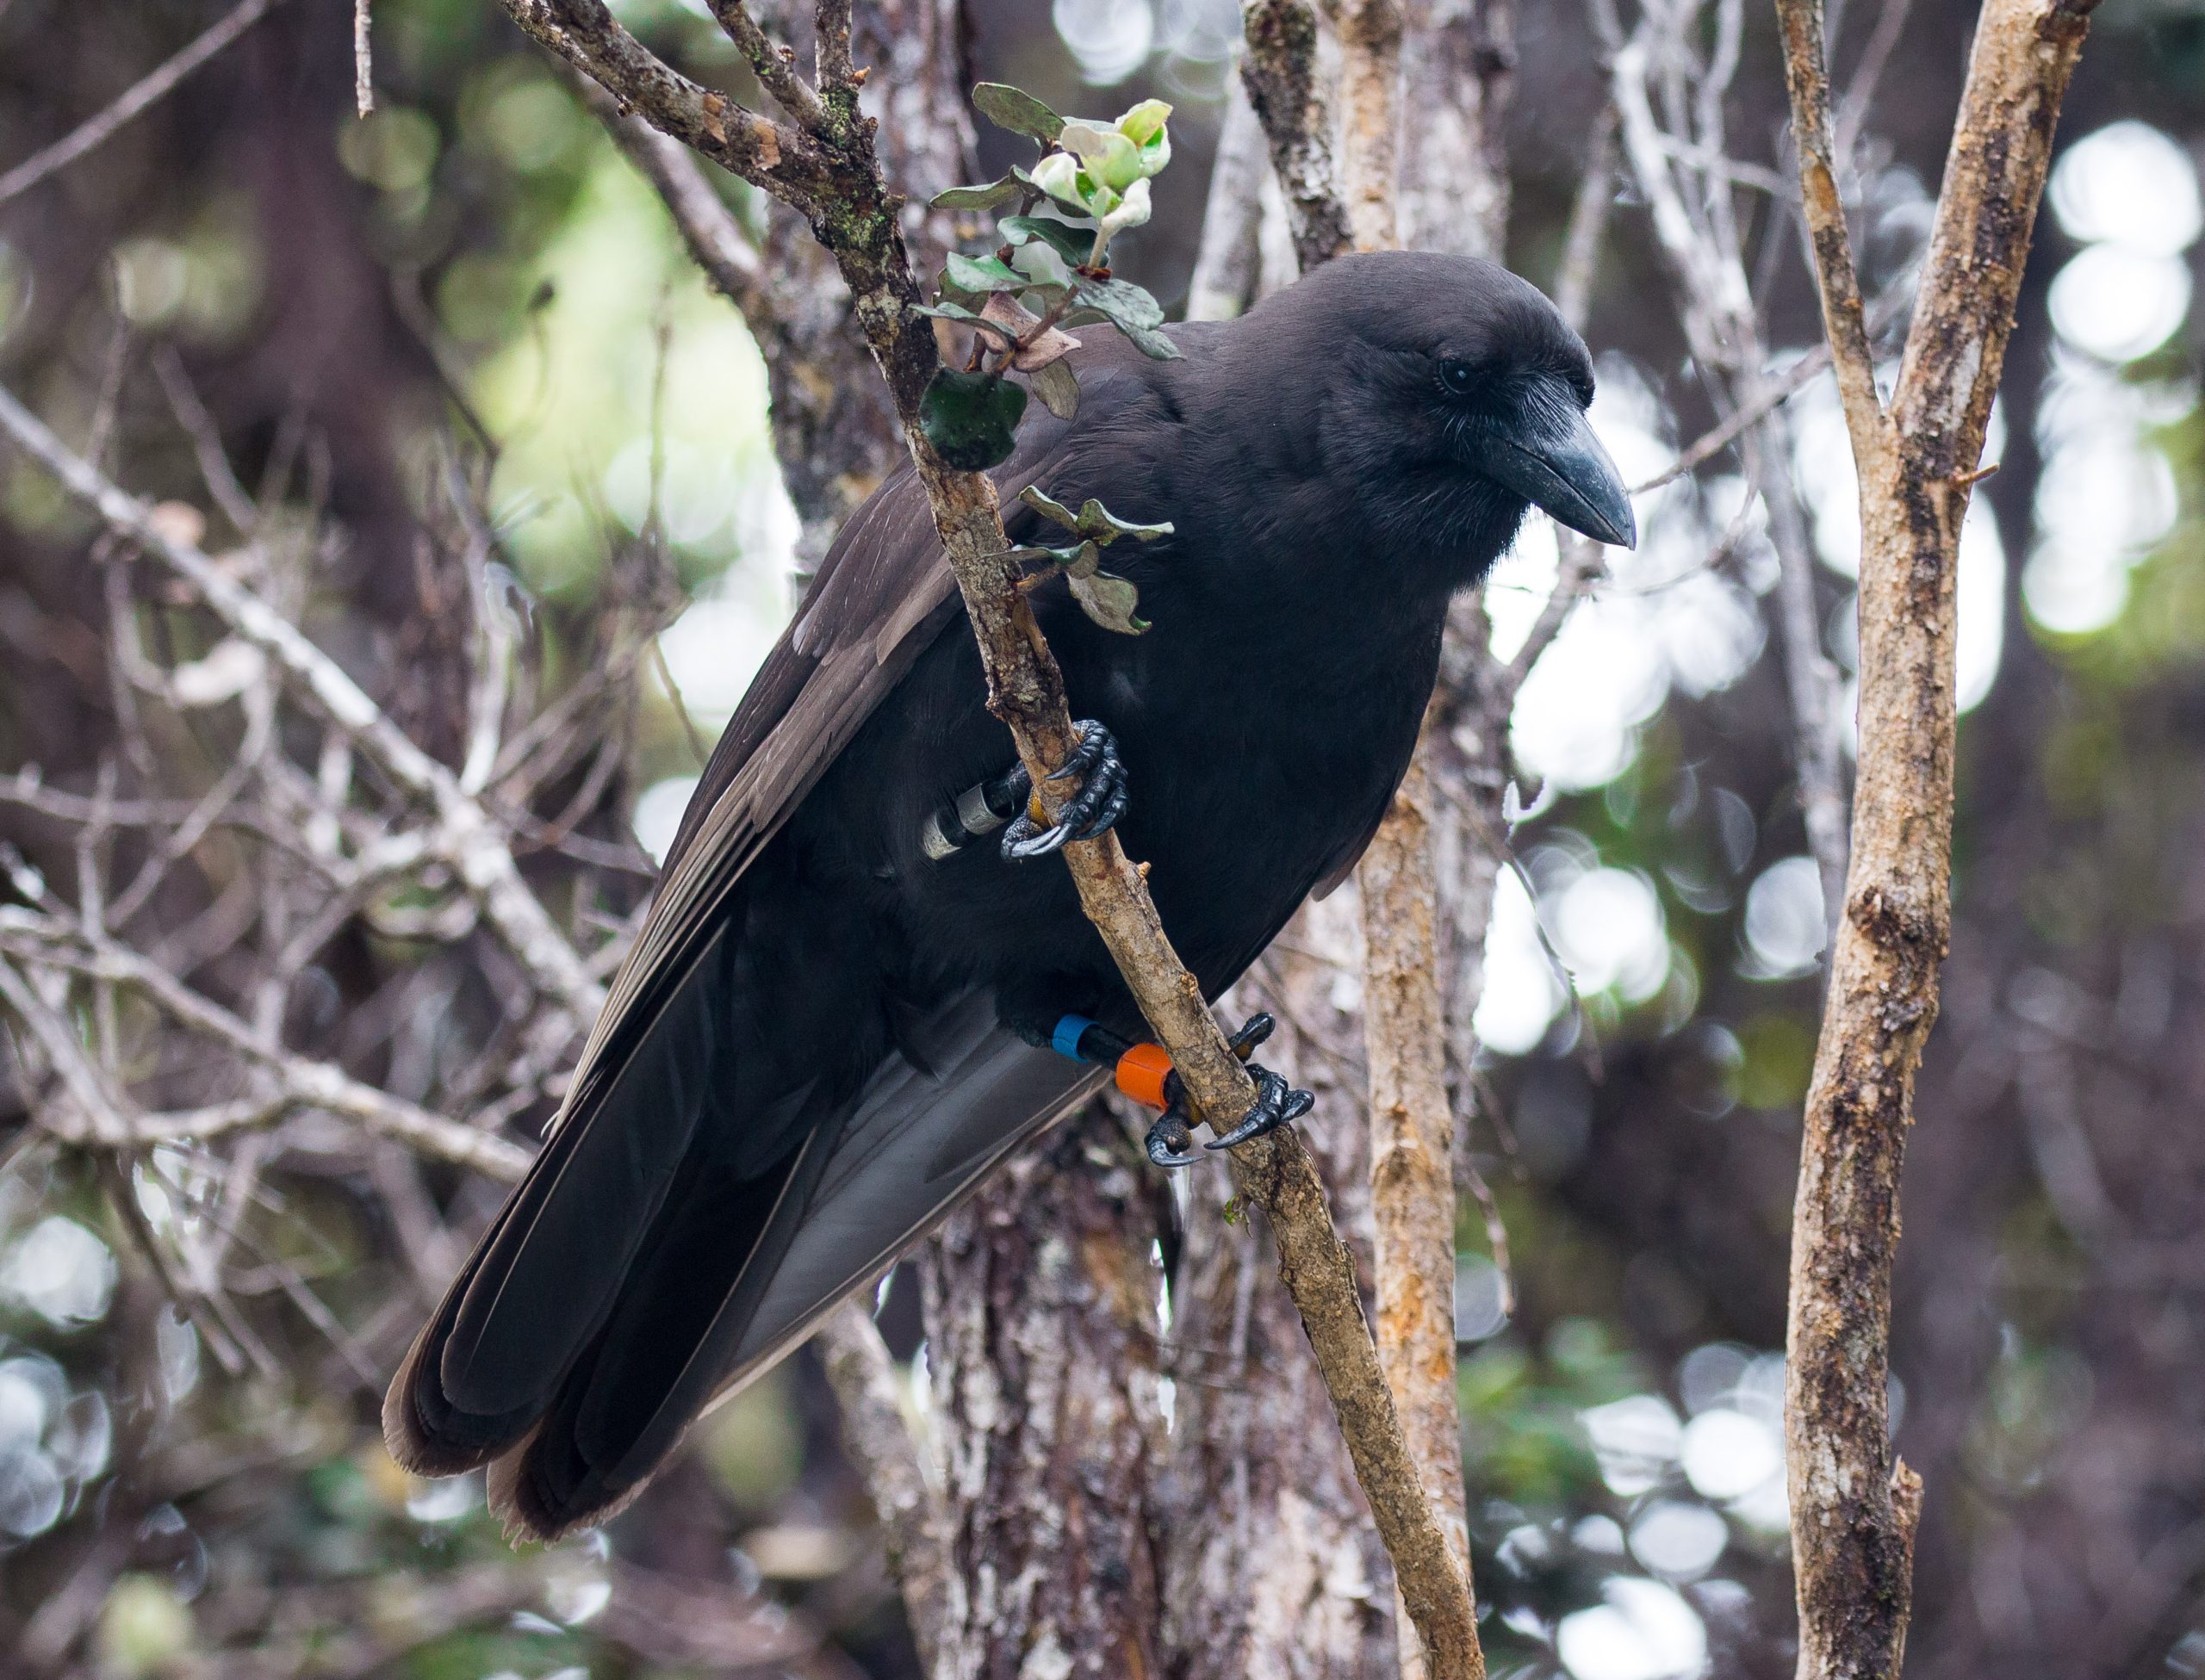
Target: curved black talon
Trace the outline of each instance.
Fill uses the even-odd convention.
[[[1227,1150],[1289,1123],[1314,1108],[1314,1094],[1309,1091],[1290,1088],[1283,1077],[1252,1062],[1247,1067],[1258,1087],[1257,1098],[1237,1126],[1203,1146],[1210,1151]]]
[[[1194,1138],[1184,1119],[1175,1108],[1160,1116],[1146,1134],[1145,1149],[1149,1160],[1158,1167],[1171,1169],[1199,1164],[1205,1156],[1194,1150]]]
[[[1276,1022],[1268,1013],[1257,1013],[1227,1039],[1228,1047],[1245,1065],[1257,1087],[1256,1099],[1237,1125],[1202,1147],[1210,1151],[1228,1149],[1290,1122],[1314,1107],[1312,1093],[1290,1088],[1283,1077],[1250,1060],[1251,1053],[1273,1034]],[[1194,1150],[1194,1139],[1185,1115],[1187,1100],[1177,1070],[1167,1074],[1165,1087],[1169,1106],[1147,1132],[1144,1144],[1148,1158],[1159,1168],[1174,1169],[1193,1165],[1204,1157]]]
[[[1092,840],[1109,830],[1124,814],[1130,802],[1126,774],[1112,732],[1095,720],[1079,720],[1075,726],[1081,734],[1078,746],[1047,778],[1053,781],[1080,776],[1083,785],[1059,813],[1055,822],[1044,829],[1024,810],[1005,828],[1000,845],[1003,857],[1013,861],[1024,861],[1050,854],[1071,840]]]
[[[1259,1012],[1248,1019],[1228,1040],[1228,1047],[1237,1057],[1245,1063],[1253,1051],[1270,1038],[1276,1029],[1276,1020],[1268,1013]]]

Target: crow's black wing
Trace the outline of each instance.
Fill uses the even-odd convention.
[[[730,896],[760,852],[935,635],[958,632],[956,593],[922,494],[908,468],[891,480],[848,522],[796,621],[773,648],[714,753],[676,838],[654,908],[616,979],[541,1153],[410,1352],[385,1406],[386,1433],[400,1461],[426,1473],[449,1473],[500,1458],[501,1504],[525,1530],[547,1534],[602,1517],[635,1490],[713,1394],[761,1368],[1016,1146],[1075,1101],[1093,1082],[1085,1071],[1002,1034],[984,999],[946,1000],[926,1026],[932,1079],[891,1061],[847,1107],[793,1092],[798,1113],[772,1118],[809,1140],[764,1176],[703,1192],[693,1140],[724,1023],[716,1015]],[[1055,472],[1078,442],[1137,406],[1144,382],[1107,363],[1088,370],[1077,425],[1040,416],[996,479],[1005,494]]]

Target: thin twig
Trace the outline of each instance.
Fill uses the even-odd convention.
[[[55,476],[67,493],[97,513],[113,530],[162,558],[239,637],[269,656],[289,681],[372,758],[392,781],[430,803],[438,817],[441,848],[494,927],[531,973],[541,977],[575,1018],[587,1020],[602,1006],[603,992],[519,876],[500,824],[462,790],[457,777],[407,737],[339,666],[260,598],[195,546],[177,540],[152,511],[73,453],[9,393],[0,388],[0,429]]]
[[[96,148],[245,33],[282,0],[244,0],[233,10],[77,128],[0,176],[0,205],[5,204],[50,176]]]
[[[367,118],[374,110],[373,69],[371,36],[371,19],[372,0],[354,0],[353,34],[356,109],[359,118]]]

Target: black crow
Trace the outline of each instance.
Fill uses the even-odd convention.
[[[722,738],[673,843],[655,907],[592,1034],[543,1149],[407,1355],[385,1405],[389,1449],[409,1471],[442,1476],[489,1464],[492,1502],[514,1533],[549,1538],[604,1519],[635,1494],[703,1410],[786,1354],[1004,1158],[1095,1090],[1123,1054],[1122,1084],[1156,1103],[1171,1083],[1119,977],[1060,868],[1034,855],[1116,820],[1180,953],[1211,997],[1239,976],[1304,900],[1352,868],[1406,769],[1434,682],[1449,598],[1482,578],[1534,505],[1606,543],[1635,538],[1625,489],[1584,418],[1593,381],[1586,348],[1539,292],[1494,264],[1434,254],[1342,257],[1231,322],[1174,327],[1183,360],[1149,361],[1102,330],[1074,356],[1084,400],[1070,424],[1036,413],[996,480],[1173,528],[1163,540],[1112,547],[1108,563],[1138,584],[1146,634],[1121,635],[1089,620],[1057,575],[1034,598],[1082,723],[1080,809],[1038,835],[922,494],[904,471],[854,513]],[[1267,1072],[1244,1132],[1276,1124],[1307,1102]],[[1167,1166],[1187,1160],[1183,1125],[1167,1116],[1150,1149]],[[1050,541],[1036,515],[1013,503],[1013,540]]]

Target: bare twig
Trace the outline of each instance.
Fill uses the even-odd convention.
[[[372,114],[374,108],[373,68],[371,35],[372,0],[354,0],[353,34],[356,110],[358,116],[363,119]]]
[[[0,176],[0,206],[6,203],[100,146],[243,34],[282,0],[243,0],[233,10],[77,128]]]
[[[844,1443],[873,1496],[886,1538],[889,1562],[901,1591],[926,1673],[938,1672],[937,1639],[944,1620],[943,1606],[951,1565],[945,1538],[946,1517],[900,1401],[898,1379],[890,1354],[861,1295],[844,1303],[825,1323],[817,1339],[842,1419]]]
[[[719,196],[689,149],[631,114],[624,113],[618,102],[595,81],[579,75],[572,79],[587,105],[603,122],[617,144],[657,192],[691,256],[710,283],[749,319],[767,312],[763,270],[759,255],[733,212]]]
[[[1244,84],[1236,81],[1229,91],[1202,226],[1202,238],[1189,289],[1189,319],[1222,319],[1239,315],[1254,300],[1259,289],[1261,195],[1264,180],[1270,169],[1265,138]]]
[[[479,803],[464,793],[456,775],[415,744],[332,659],[256,594],[194,545],[178,541],[144,503],[125,492],[78,456],[10,394],[0,389],[0,430],[53,474],[66,492],[96,512],[113,530],[160,557],[242,641],[261,651],[320,712],[370,756],[394,782],[430,803],[439,822],[438,846],[489,921],[531,974],[541,977],[574,1017],[585,1021],[602,1005],[603,991],[519,876],[501,828]]]
[[[1894,1680],[1904,1658],[1922,1483],[1891,1452],[1887,1404],[1891,1264],[1898,1233],[1898,1181],[1917,1066],[1937,1006],[1937,977],[1949,935],[1954,727],[1954,581],[1960,530],[1999,375],[2060,105],[2095,0],[1987,0],[1979,20],[1905,354],[1889,415],[1877,401],[1866,329],[1830,154],[1823,19],[1817,0],[1778,0],[1817,280],[1860,474],[1861,505],[1860,753],[1847,893],[1805,1117],[1792,1245],[1786,1374],[1786,1443],[1803,1680]]]
[[[332,1064],[290,1053],[264,1038],[239,1017],[187,986],[136,952],[107,938],[94,939],[37,912],[0,906],[0,953],[22,964],[55,968],[91,981],[126,986],[139,992],[183,1027],[216,1040],[272,1076],[282,1104],[256,1100],[162,1116],[147,1115],[124,1131],[96,1139],[116,1146],[143,1146],[268,1124],[292,1107],[316,1107],[355,1120],[371,1132],[394,1138],[424,1154],[470,1167],[499,1179],[515,1180],[528,1161],[528,1152],[475,1128],[455,1124],[351,1076]],[[90,1117],[116,1114],[120,1106],[102,1098],[94,1109],[95,1088],[78,1083],[71,1088]],[[57,1059],[57,1069],[66,1073],[71,1063]]]
[[[1743,438],[1748,475],[1767,507],[1782,572],[1777,623],[1792,711],[1802,809],[1828,906],[1835,914],[1845,870],[1843,752],[1836,672],[1823,651],[1813,595],[1816,567],[1790,476],[1786,431],[1776,412],[1789,382],[1769,378],[1737,223],[1731,213],[1731,172],[1724,167],[1721,81],[1736,64],[1736,0],[1718,0],[1720,52],[1702,65],[1685,40],[1699,16],[1694,7],[1649,12],[1612,60],[1612,79],[1625,158],[1652,214],[1654,231],[1674,275],[1688,341],[1726,419],[1710,437]],[[1652,94],[1657,83],[1690,81],[1694,97],[1664,102],[1685,108],[1695,126],[1689,146],[1679,146],[1660,126]],[[1702,458],[1720,445],[1702,441],[1686,456]]]
[[[1589,313],[1593,278],[1615,191],[1612,178],[1617,120],[1613,106],[1604,106],[1596,122],[1568,224],[1554,292],[1556,308],[1575,330],[1582,332]]]

